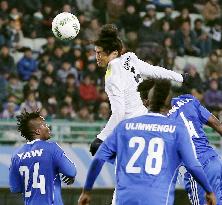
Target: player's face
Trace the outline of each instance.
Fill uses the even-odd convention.
[[[104,52],[102,47],[96,46],[95,47],[96,56],[97,64],[99,67],[107,67],[107,66],[109,62],[109,55],[105,52]]]
[[[36,119],[36,131],[38,134],[40,139],[42,140],[46,140],[50,139],[50,137],[51,133],[49,128],[47,124],[45,123],[45,119],[42,117],[38,117],[40,118]]]

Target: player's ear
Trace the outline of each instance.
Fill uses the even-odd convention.
[[[113,55],[117,57],[118,55],[118,51],[116,49],[114,52],[113,50]]]
[[[33,132],[37,135],[40,135],[40,129],[37,129]]]

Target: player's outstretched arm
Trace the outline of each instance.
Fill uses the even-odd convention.
[[[221,135],[222,138],[222,123],[213,115],[211,115],[208,120],[207,125],[209,125],[211,127]]]
[[[183,77],[182,75],[171,70],[168,70],[164,68],[159,66],[155,66],[143,61],[139,59],[138,60],[138,65],[141,75],[145,77],[161,79],[173,80],[179,82],[183,82]]]

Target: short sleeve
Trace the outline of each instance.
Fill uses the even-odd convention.
[[[57,143],[53,143],[53,161],[54,165],[59,173],[61,173],[65,175],[66,176],[71,177],[75,177],[76,173],[76,167],[74,163],[67,157],[65,153],[62,149]]]
[[[207,123],[209,118],[212,114],[210,111],[200,104],[199,100],[196,99],[195,102],[195,106],[197,109],[199,118],[203,124],[206,124]]]

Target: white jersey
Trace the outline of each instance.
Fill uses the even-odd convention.
[[[96,137],[104,141],[113,130],[118,123],[122,120],[138,116],[143,115],[147,112],[147,108],[144,106],[139,93],[137,90],[138,85],[142,82],[142,80],[148,77],[151,78],[165,79],[174,80],[180,82],[184,81],[182,75],[170,70],[165,69],[161,67],[151,65],[137,58],[137,56],[133,53],[129,52],[109,62],[106,73],[105,78],[105,90],[108,96],[111,106],[112,114],[110,118],[105,127]]]

